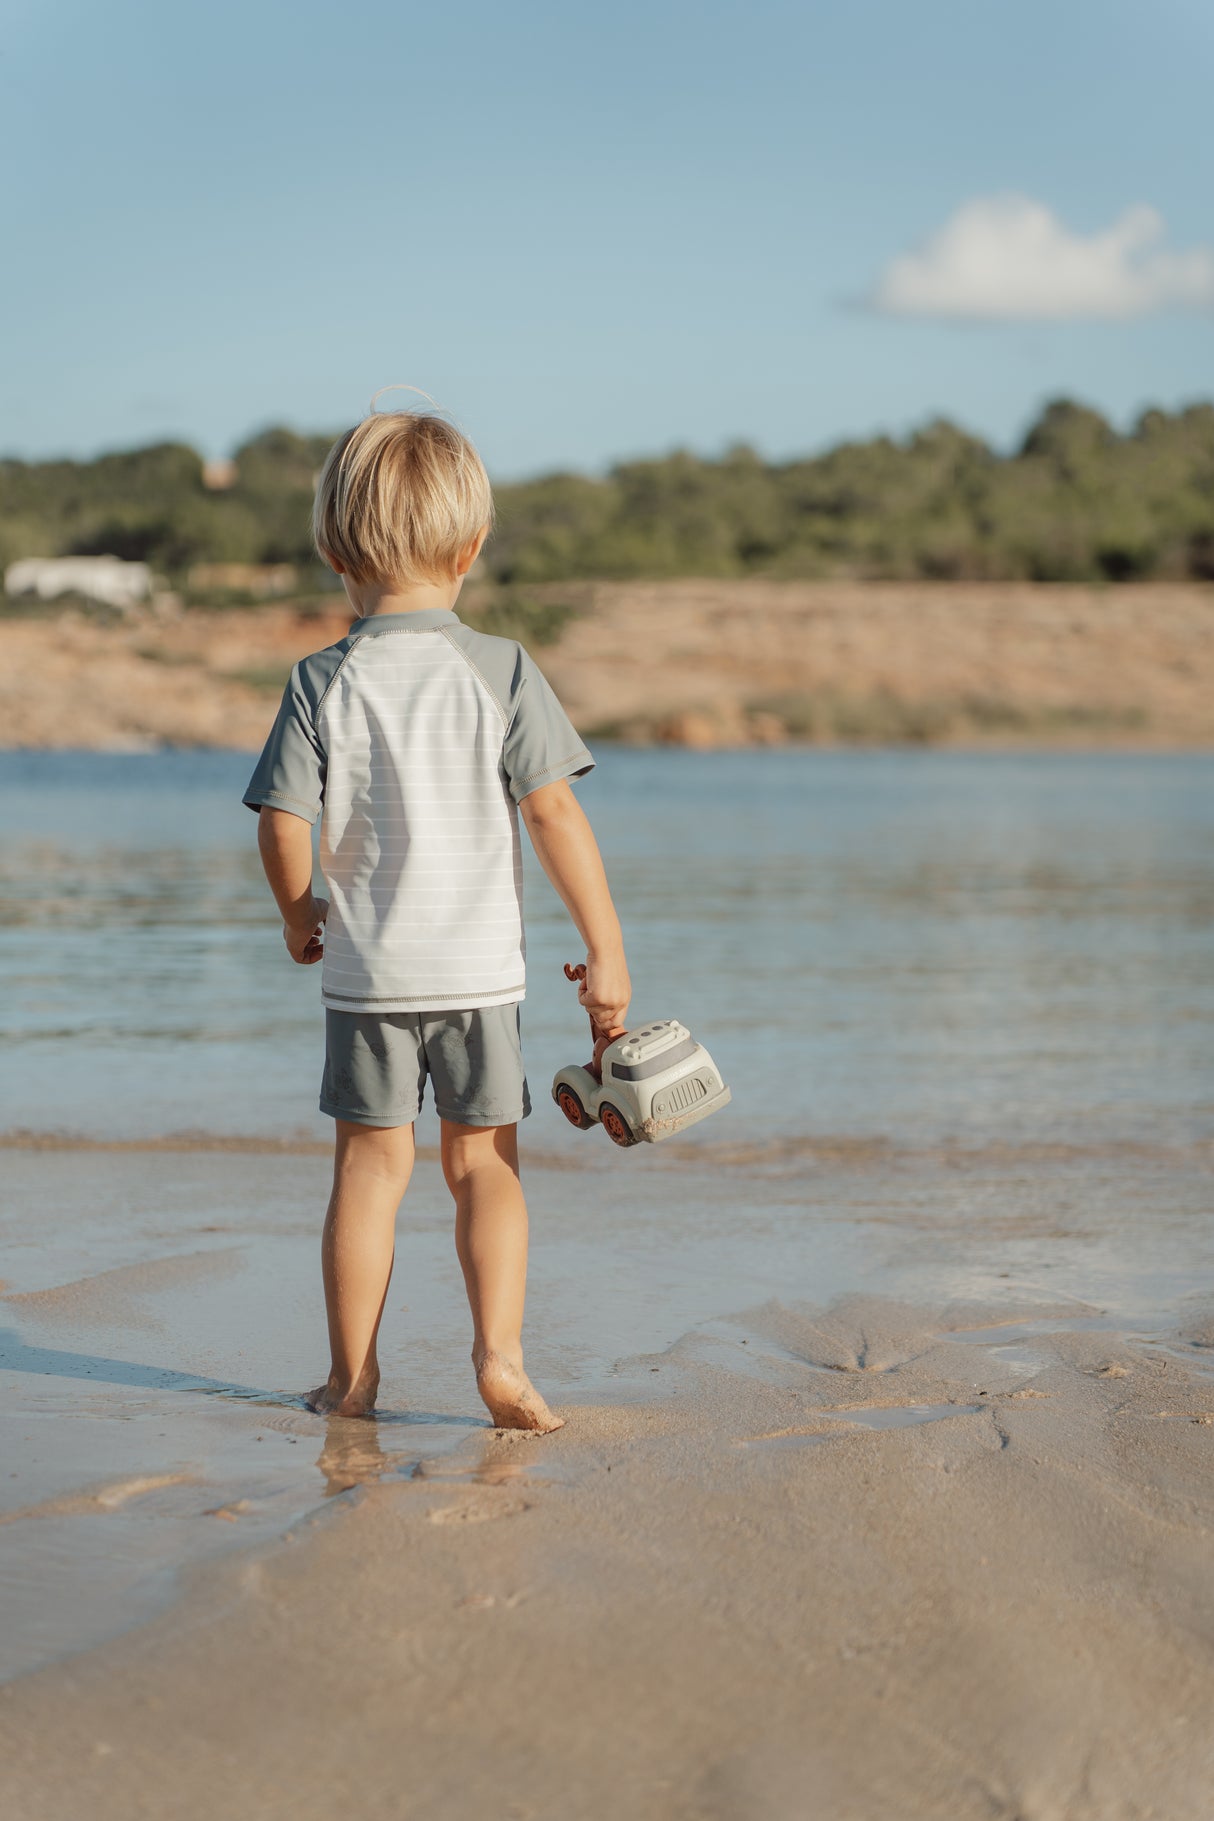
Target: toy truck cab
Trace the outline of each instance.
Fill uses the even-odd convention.
[[[571,1123],[583,1130],[598,1122],[618,1146],[631,1146],[639,1141],[656,1142],[687,1128],[728,1103],[731,1094],[706,1049],[677,1020],[659,1020],[623,1034],[605,1047],[597,1071],[575,1065],[559,1070],[553,1082],[553,1097]]]

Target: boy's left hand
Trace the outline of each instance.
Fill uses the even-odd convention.
[[[298,923],[284,923],[283,934],[291,958],[298,964],[311,965],[323,958],[323,926],[329,912],[329,902],[314,897],[311,902],[311,910],[306,922],[302,920]]]

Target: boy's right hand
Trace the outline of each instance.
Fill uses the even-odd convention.
[[[625,958],[621,953],[603,959],[587,954],[585,974],[578,987],[579,1002],[587,1012],[596,1028],[603,1033],[624,1029],[631,996],[631,985]]]
[[[329,902],[313,897],[306,921],[302,916],[298,922],[284,923],[284,939],[292,960],[301,965],[311,965],[323,958],[323,926],[329,911]]]

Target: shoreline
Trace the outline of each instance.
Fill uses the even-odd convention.
[[[650,1168],[721,1170],[823,1164],[838,1167],[916,1165],[958,1168],[1003,1165],[1109,1161],[1203,1165],[1214,1169],[1214,1138],[1194,1138],[1165,1143],[1137,1139],[1073,1140],[939,1139],[915,1145],[889,1137],[837,1133],[782,1134],[748,1141],[708,1139],[673,1148],[654,1146],[649,1153]],[[0,1132],[0,1150],[41,1154],[287,1156],[332,1158],[334,1142],[305,1133],[284,1137],[187,1131],[149,1136],[104,1138],[88,1133],[17,1129]],[[523,1154],[529,1168],[570,1173],[602,1173],[612,1167],[612,1151],[548,1150],[524,1143]],[[438,1162],[440,1146],[419,1144],[415,1153],[420,1162]]]
[[[467,1315],[452,1246],[448,1200],[432,1162],[417,1174],[398,1225],[397,1270],[381,1347],[384,1375],[379,1421],[335,1437],[301,1402],[323,1365],[323,1306],[315,1253],[328,1176],[328,1149],[199,1145],[197,1134],[157,1140],[59,1142],[32,1136],[6,1147],[3,1223],[9,1281],[0,1285],[0,1447],[14,1467],[0,1493],[0,1576],[23,1597],[11,1610],[0,1673],[28,1672],[66,1652],[67,1662],[175,1604],[202,1564],[285,1534],[347,1483],[420,1472],[489,1427],[467,1364]],[[558,1410],[615,1400],[627,1358],[656,1349],[642,1377],[660,1389],[664,1354],[693,1361],[738,1328],[733,1311],[780,1299],[951,1307],[937,1326],[1000,1324],[991,1356],[1020,1369],[1040,1336],[1076,1325],[1091,1335],[1121,1333],[1140,1358],[1192,1370],[1214,1360],[1214,1334],[1195,1327],[1214,1306],[1214,1239],[1209,1230],[1210,1143],[985,1143],[924,1146],[823,1135],[650,1151],[649,1190],[622,1198],[615,1156],[527,1156],[533,1240],[527,1347],[530,1371]],[[763,1381],[800,1347],[760,1345],[746,1327],[724,1350]],[[960,1396],[909,1386],[907,1404]],[[54,1224],[30,1220],[30,1210],[54,1206]]]

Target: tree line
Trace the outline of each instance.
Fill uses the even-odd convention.
[[[498,525],[485,557],[491,577],[500,584],[691,576],[1116,582],[1147,578],[1214,579],[1214,403],[1145,412],[1124,435],[1084,404],[1058,399],[1045,407],[1016,452],[1004,455],[946,421],[934,421],[901,441],[886,436],[840,444],[821,455],[770,463],[742,444],[711,460],[686,452],[619,463],[601,477],[562,472],[496,487]],[[84,461],[0,461],[0,566],[24,556],[107,553],[146,562],[178,584],[199,563],[291,563],[317,588],[329,580],[311,551],[309,525],[313,480],[332,439],[272,427],[235,452],[236,482],[221,492],[206,488],[201,457],[185,444],[161,444]]]

